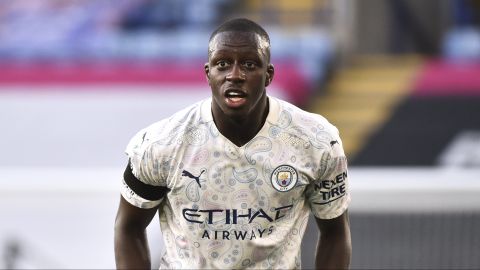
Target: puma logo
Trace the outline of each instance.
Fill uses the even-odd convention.
[[[195,180],[201,189],[200,179],[201,175],[206,171],[204,170],[202,170],[199,176],[195,176],[193,175],[189,172],[185,170],[182,171],[182,176],[186,176],[190,178],[195,179]]]
[[[336,140],[330,142],[331,147],[332,147],[336,144],[338,144],[340,143]]]

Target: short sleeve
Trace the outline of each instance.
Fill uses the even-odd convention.
[[[159,157],[152,145],[148,143],[148,130],[144,129],[137,133],[130,141],[125,151],[129,160],[129,166],[125,171],[121,189],[121,194],[129,203],[140,208],[152,208],[157,206],[160,204],[167,189],[165,182],[158,171]]]
[[[319,179],[315,180],[307,186],[306,193],[307,200],[309,201],[312,212],[318,219],[332,219],[338,217],[347,209],[350,202],[350,197],[348,177],[347,159],[343,150],[340,138],[331,142],[331,149],[323,153],[319,161],[321,165],[322,170],[319,174]]]

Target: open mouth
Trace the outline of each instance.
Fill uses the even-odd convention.
[[[225,92],[225,96],[226,98],[228,103],[236,104],[238,103],[242,103],[244,102],[246,97],[247,97],[246,93],[240,90],[228,90]]]

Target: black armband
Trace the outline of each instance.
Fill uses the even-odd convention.
[[[152,201],[156,201],[162,199],[170,189],[166,187],[149,185],[142,182],[133,174],[130,162],[130,160],[124,172],[124,180],[128,187],[139,196],[145,199]]]

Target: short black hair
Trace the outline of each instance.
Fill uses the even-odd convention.
[[[211,41],[216,35],[220,33],[229,31],[236,32],[251,32],[255,33],[259,35],[263,38],[270,44],[270,39],[268,33],[258,24],[248,19],[244,18],[235,18],[237,19],[232,19],[225,22],[218,26],[216,30],[211,34],[209,41]]]
[[[253,33],[257,34],[268,43],[268,47],[266,51],[266,55],[269,62],[270,60],[270,38],[268,34],[265,29],[255,22],[251,20],[244,18],[237,18],[226,21],[216,28],[211,35],[209,41],[209,57],[210,55],[210,44],[216,35],[223,32],[240,32]]]

